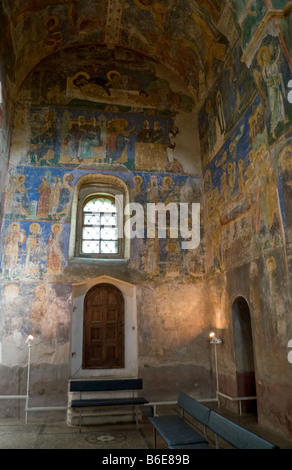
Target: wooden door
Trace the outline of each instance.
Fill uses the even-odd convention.
[[[85,298],[84,305],[83,353],[83,369],[93,368],[95,369],[102,368],[124,368],[124,301],[123,296],[119,289],[109,284],[98,284],[89,290]]]

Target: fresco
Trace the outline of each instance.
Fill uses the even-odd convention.
[[[264,0],[249,0],[248,2],[244,2],[241,0],[233,0],[232,4],[233,3],[236,19],[241,29],[241,34],[243,49],[244,50],[250,42],[257,27],[260,21],[266,13],[266,8]]]
[[[258,97],[232,133],[221,150],[213,160],[204,173],[204,214],[205,240],[207,248],[206,269],[211,270],[219,270],[230,267],[236,261],[242,261],[252,257],[256,252],[274,249],[285,244],[282,207],[283,201],[279,182],[274,175],[282,168],[289,167],[289,146],[283,149],[282,163],[272,159],[268,144],[268,134],[264,124],[264,110],[261,102]]]
[[[287,138],[284,143],[281,143],[272,150],[272,155],[275,156],[277,155],[276,162],[277,160],[277,169],[279,192],[281,196],[283,217],[283,222],[286,230],[292,227],[291,214],[289,203],[290,199],[291,189],[291,181],[292,159],[292,136],[291,131],[287,136]]]
[[[288,82],[291,76],[289,65],[277,39],[271,35],[267,35],[256,50],[250,69],[239,60],[240,52],[237,48],[227,62],[227,66],[222,73],[222,78],[218,83],[218,89],[209,95],[200,113],[200,134],[203,163],[204,168],[221,149],[234,126],[252,104],[256,94],[261,98],[260,112],[256,111],[258,122],[254,122],[253,129],[254,137],[252,137],[253,144],[257,145],[262,141],[257,136],[267,131],[267,146],[271,145],[289,128],[292,121],[292,110],[287,98],[288,94]]]
[[[209,2],[201,1],[191,5],[187,2],[181,1],[170,15],[167,2],[129,0],[129,10],[124,19],[123,43],[128,44],[134,43],[141,49],[175,68],[186,83],[191,83],[194,90],[198,90],[200,72],[204,74],[204,79],[207,86],[212,82],[215,71],[223,63],[228,47],[228,40],[214,27],[223,11],[225,5],[224,1]],[[141,27],[137,32],[133,27],[136,23]],[[201,63],[206,61],[206,69],[201,68]],[[187,32],[186,36],[182,38],[182,31]],[[202,54],[205,54],[204,60]],[[182,56],[184,64],[182,64]]]
[[[272,0],[272,4],[273,8],[278,9],[282,9],[286,6],[287,2],[286,0]]]
[[[202,154],[203,168],[207,165],[222,147],[228,135],[232,130],[240,117],[244,114],[253,99],[255,93],[255,89],[250,79],[250,73],[247,67],[240,61],[241,51],[237,46],[228,58],[220,79],[216,87],[211,91],[206,100],[199,113],[201,150]]]
[[[169,116],[164,118],[139,115],[82,111],[74,111],[70,112],[58,109],[33,108],[31,112],[31,123],[30,146],[28,154],[18,163],[42,166],[77,166],[84,165],[103,169],[161,171],[185,173],[183,167],[179,160],[179,154],[176,150],[176,135],[180,132]]]
[[[12,80],[15,78],[14,75],[15,57],[12,38],[11,32],[9,26],[9,22],[5,12],[3,2],[1,2],[0,5],[0,55],[1,59],[0,70],[3,66],[3,69],[8,78]],[[1,69],[2,77],[4,74]]]
[[[7,87],[7,81],[5,75],[5,69],[1,60],[0,63],[0,157],[3,161],[8,162],[8,159],[11,133],[9,127],[10,121],[11,109],[8,90]]]
[[[238,36],[238,26],[233,16],[232,3],[225,0],[208,1],[199,0],[195,2],[186,0],[170,4],[167,0],[130,0],[126,1],[118,0],[99,1],[96,8],[97,0],[90,2],[83,0],[70,1],[66,0],[35,1],[25,0],[21,2],[4,2],[3,11],[3,24],[6,35],[18,35],[18,41],[14,45],[15,58],[13,63],[18,63],[14,79],[19,87],[35,65],[45,58],[62,49],[67,49],[80,44],[107,44],[109,53],[115,50],[130,57],[139,52],[158,61],[177,73],[195,99],[211,87],[215,76],[222,67],[230,46],[233,47]],[[5,13],[11,22],[10,29],[6,30],[5,17]],[[51,68],[57,75],[61,72],[57,69]],[[113,70],[117,69],[113,61],[107,61],[113,64]],[[236,5],[241,14],[241,5]],[[198,89],[203,82],[203,89]]]
[[[32,279],[40,280],[63,273],[68,263],[68,249],[69,243],[72,199],[75,185],[79,178],[87,174],[86,170],[76,169],[70,172],[63,168],[52,168],[40,167],[36,168],[20,167],[10,171],[6,197],[6,210],[1,237],[3,241],[0,254],[1,258],[0,279],[5,280]],[[152,174],[148,172],[133,173],[127,171],[119,175],[129,187],[130,200],[141,204],[146,212],[146,203],[188,203],[191,217],[191,204],[196,201],[200,202],[201,188],[200,178],[184,175],[174,175],[162,173]],[[172,240],[168,231],[166,239],[156,240],[146,240],[147,234],[145,229],[145,238],[138,241],[133,241],[131,249],[131,267],[149,275],[153,274],[166,275],[170,268],[178,274],[190,275],[198,271],[197,261],[198,253],[191,253],[195,250],[181,250],[181,238]]]
[[[6,196],[7,203],[6,210],[6,218],[21,219],[47,219],[57,221],[61,219],[70,217],[70,209],[72,190],[73,192],[72,182],[74,178],[72,173],[64,171],[60,171],[44,170],[39,173],[39,178],[36,178],[36,173],[28,169],[22,172],[10,170]]]
[[[7,106],[5,106],[6,98],[6,92],[3,77],[3,71],[2,64],[0,61],[0,227],[2,223],[3,212],[4,196],[4,191],[7,171],[8,163],[8,155],[10,139],[10,133],[8,129],[8,124],[9,120],[8,115]]]
[[[50,224],[31,222],[5,221],[3,225],[2,232],[3,245],[1,252],[1,279],[21,279],[26,278],[39,279],[43,279],[46,274],[60,274],[66,265],[68,260],[66,256],[66,252],[69,238],[69,225],[59,224],[60,223]]]
[[[112,51],[102,47],[91,45],[53,55],[39,65],[26,81],[23,87],[15,118],[15,126],[18,131],[13,135],[11,158],[15,165],[59,166],[73,167],[83,165],[88,167],[112,170],[165,171],[169,173],[185,172],[178,141],[182,141],[186,155],[186,147],[184,137],[184,122],[194,122],[193,111],[193,104],[190,97],[180,91],[180,85],[172,83],[173,77],[170,72],[170,80],[157,76],[155,62],[145,62],[145,58],[133,52],[129,52],[126,58],[122,52]],[[192,159],[194,146],[190,143],[187,158],[187,171],[194,166]],[[125,70],[124,59],[130,60],[130,67]],[[105,61],[112,60],[111,67],[105,65]],[[61,70],[57,65],[61,59],[63,63]],[[176,123],[177,119],[181,124],[179,128]],[[28,148],[23,145],[24,141]]]
[[[273,36],[267,35],[261,44],[253,63],[253,75],[264,104],[265,116],[270,135],[270,141],[271,143],[279,137],[292,121],[292,113],[287,99],[288,93],[287,85],[291,75],[288,65],[278,42]]]
[[[283,142],[281,142],[271,150],[271,154],[277,163],[276,166],[277,183],[280,202],[280,206],[284,230],[285,236],[285,247],[286,251],[288,272],[292,274],[292,237],[291,202],[292,172],[292,134],[291,132],[287,134],[287,139]]]
[[[78,47],[53,54],[48,59],[44,60],[36,67],[27,80],[27,84],[32,90],[31,99],[33,104],[51,104],[89,107],[110,110],[112,105],[116,110],[141,113],[145,109],[151,114],[174,113],[183,110],[190,113],[194,107],[190,98],[180,91],[173,89],[174,84],[170,83],[168,79],[159,77],[157,72],[158,64],[133,51],[127,51],[111,49],[94,44],[86,46]],[[174,75],[169,71],[168,76],[173,79]]]
[[[3,136],[3,127],[4,115],[3,96],[3,87],[1,77],[2,76],[0,73],[0,130],[1,154],[3,154],[3,144],[2,142],[4,141]]]
[[[2,364],[10,363],[11,359],[11,351],[15,350],[13,357],[18,358],[17,349],[20,354],[25,346],[25,339],[29,334],[33,334],[37,339],[42,341],[43,346],[60,346],[66,344],[69,339],[69,332],[70,310],[69,312],[71,288],[65,285],[59,286],[55,284],[38,283],[40,284],[28,283],[7,282],[0,285],[0,300],[1,312],[7,312],[0,316],[0,335],[2,339],[2,343],[9,339],[10,345],[10,358],[2,355]]]
[[[146,237],[146,231],[144,239],[133,239],[131,242],[131,256],[130,267],[142,276],[152,278],[156,276],[162,278],[168,277],[177,278],[188,277],[192,278],[196,277],[201,278],[203,271],[202,251],[202,246],[189,250],[181,248],[182,237],[180,232],[178,238],[172,238],[169,227],[166,232],[166,238],[159,239],[158,237],[151,239]],[[201,201],[201,183],[199,178],[189,176],[187,177],[158,174],[154,175],[144,174],[142,179],[141,175],[134,175],[133,180],[134,185],[131,188],[131,198],[133,202],[137,202],[143,205],[145,215],[147,210],[146,203],[162,203],[166,205],[170,203],[189,203],[189,223],[192,224],[191,203]]]

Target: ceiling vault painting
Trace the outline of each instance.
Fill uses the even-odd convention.
[[[68,374],[84,380],[88,371],[82,370],[84,295],[95,283],[106,282],[119,286],[125,297],[125,370],[90,370],[90,377],[141,376],[148,400],[172,400],[178,388],[201,398],[215,397],[213,355],[208,336],[211,324],[224,344],[218,356],[219,388],[226,396],[253,397],[256,389],[258,424],[292,436],[291,363],[286,361],[291,335],[292,287],[292,0],[0,0],[0,388],[13,395],[25,386],[27,359],[25,336],[35,334],[31,391],[36,404],[68,403]],[[256,362],[251,369],[247,356],[237,360],[237,345],[251,328]],[[18,404],[0,409],[6,419],[23,415]],[[241,310],[243,298],[250,308],[249,321],[239,335],[239,317],[246,317],[246,309]],[[123,232],[117,221],[126,222]],[[249,341],[242,349],[251,350]],[[113,200],[119,201],[115,212]]]
[[[134,51],[161,63],[180,76],[194,97],[197,97],[202,79],[207,86],[212,83],[213,75],[226,58],[230,45],[233,46],[239,34],[230,3],[224,0],[210,1],[195,1],[173,0],[169,2],[152,0],[94,0],[90,1],[80,0],[18,0],[14,2],[3,0],[3,9],[10,21],[10,31],[5,23],[7,39],[11,44],[14,58],[10,57],[10,62],[14,61],[15,85],[20,87],[24,79],[39,62],[53,53],[62,49],[92,44],[106,46],[110,49],[122,47],[126,51]]]

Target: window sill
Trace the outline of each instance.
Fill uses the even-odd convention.
[[[128,260],[128,258],[96,258],[76,257],[71,257],[69,260],[69,264],[77,263],[78,264],[91,264],[104,263],[108,264],[109,263],[113,263],[117,264],[126,263]]]

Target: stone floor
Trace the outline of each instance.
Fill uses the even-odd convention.
[[[73,427],[66,424],[65,416],[63,412],[53,417],[51,413],[42,412],[37,416],[29,417],[27,424],[22,420],[0,420],[0,449],[77,449],[92,449],[105,451],[113,449],[119,450],[132,449],[148,451],[153,449],[153,433],[152,427],[147,418],[147,416],[143,416],[142,421],[137,430],[135,423],[120,423],[107,425],[105,424],[86,426],[82,426],[81,434],[78,427]],[[256,423],[256,418],[252,415],[246,415],[242,417],[220,409],[219,411],[223,414],[268,440],[276,444],[282,449],[292,449],[292,440],[286,439],[270,431],[264,430]],[[160,411],[162,414],[167,413],[176,413],[177,409],[173,406],[168,408],[164,407]],[[166,449],[165,443],[159,438],[157,442],[158,449]],[[228,448],[225,443],[220,443],[221,448]]]

